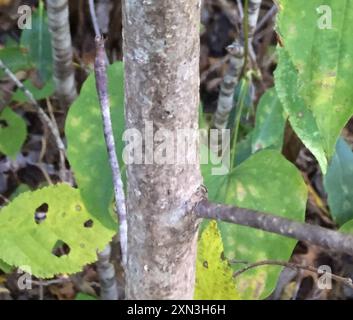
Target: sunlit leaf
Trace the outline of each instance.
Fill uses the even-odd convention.
[[[232,300],[239,299],[239,296],[235,288],[235,284],[232,277],[233,272],[228,262],[222,258],[223,252],[223,246],[221,237],[216,222],[213,221],[208,224],[206,228],[202,233],[200,240],[198,242],[198,251],[196,267],[196,275],[195,294],[194,298],[197,300]]]
[[[89,211],[104,220],[108,215],[106,214],[113,197],[113,186],[111,169],[109,164],[106,146],[104,138],[101,112],[97,95],[94,75],[92,73],[86,81],[83,86],[80,94],[71,107],[66,120],[65,130],[68,143],[68,157],[84,202]],[[123,65],[120,61],[115,63],[108,68],[108,91],[110,96],[112,121],[118,156],[121,164],[122,164],[121,158],[123,146],[122,136],[124,129],[124,98]]]
[[[304,221],[307,194],[305,185],[300,174],[294,166],[285,160],[281,154],[273,150],[263,150],[250,157],[228,175],[216,176],[210,171],[211,165],[204,166],[203,171],[204,180],[208,190],[210,200],[212,201],[270,213],[299,221]],[[230,259],[243,260],[251,263],[263,260],[288,260],[297,242],[291,239],[246,227],[220,222],[218,225],[223,241],[225,256]],[[249,271],[236,278],[236,283],[240,297],[244,299],[253,299],[264,298],[272,292],[276,285],[281,269],[275,266],[264,266]],[[235,263],[234,270],[242,267]]]
[[[26,192],[19,195],[9,204],[0,211],[0,228],[1,232],[0,251],[0,258],[9,265],[18,267],[38,277],[49,278],[57,274],[66,273],[74,273],[80,271],[83,265],[93,262],[97,259],[97,250],[102,250],[115,234],[116,226],[112,224],[103,226],[101,222],[88,212],[81,199],[79,191],[65,184],[55,185],[31,192]],[[38,214],[44,212],[46,217],[38,221]],[[60,251],[60,245],[65,245],[67,252]]]

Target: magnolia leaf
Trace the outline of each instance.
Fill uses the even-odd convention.
[[[282,150],[284,131],[286,119],[281,103],[274,88],[271,88],[262,96],[257,107],[255,127],[252,136],[252,151],[253,153],[260,150],[268,148],[274,149],[280,151]]]
[[[60,184],[47,187],[31,192],[26,192],[19,195],[9,204],[0,211],[0,228],[1,232],[0,251],[0,259],[12,266],[18,267],[40,278],[49,278],[62,273],[73,273],[81,271],[83,265],[97,261],[97,250],[102,250],[115,234],[116,227],[113,223],[108,228],[88,212],[81,199],[79,191],[66,184]]]
[[[304,221],[307,194],[305,185],[300,174],[295,167],[276,151],[268,149],[258,152],[245,161],[229,174],[222,176],[214,176],[207,166],[203,168],[204,182],[207,186],[210,200],[216,202],[270,213],[298,221]],[[288,238],[254,229],[228,223],[220,222],[218,226],[222,236],[225,255],[228,259],[244,260],[252,263],[264,260],[288,260],[292,254],[296,241]],[[239,294],[242,299],[256,299],[268,297],[275,287],[282,268],[274,266],[264,266],[249,271],[237,277],[236,282]],[[234,271],[242,267],[234,264]]]
[[[0,115],[0,152],[4,153],[12,158],[16,157],[26,139],[27,133],[27,127],[25,122],[23,118],[13,111],[7,106]]]
[[[343,138],[340,138],[337,143],[336,148],[336,152],[333,157],[324,180],[325,188],[328,194],[328,202],[331,213],[336,222],[341,225],[348,221],[353,219],[353,153],[351,147],[345,142]]]
[[[296,94],[300,95],[301,99],[312,115],[312,126],[318,129],[322,147],[329,160],[333,155],[336,142],[342,129],[353,114],[353,92],[350,87],[353,80],[353,44],[351,37],[353,30],[353,26],[351,22],[353,18],[353,2],[349,0],[328,0],[324,2],[320,0],[279,0],[280,10],[278,17],[277,28],[281,36],[289,58],[298,72],[298,80],[295,86]],[[330,17],[325,17],[325,10],[320,10],[324,7],[330,9]],[[306,139],[310,139],[311,134],[308,130]],[[302,133],[298,132],[299,138],[303,139]],[[288,108],[295,108],[289,104]],[[293,126],[296,131],[299,127]]]
[[[113,186],[111,169],[109,164],[107,150],[104,138],[101,112],[97,95],[94,75],[92,73],[85,82],[78,97],[71,106],[66,121],[65,130],[68,143],[68,157],[70,164],[73,169],[78,186],[83,200],[88,210],[101,219],[109,219],[107,211],[112,201],[113,193]],[[108,67],[108,89],[111,107],[111,114],[118,157],[122,166],[121,156],[123,147],[122,136],[124,129],[124,98],[123,65],[120,61]]]
[[[235,300],[240,298],[235,288],[235,284],[232,277],[233,271],[228,262],[222,258],[223,252],[223,246],[221,237],[215,221],[210,222],[202,233],[200,240],[198,242],[198,249],[196,267],[196,276],[195,293],[194,298],[197,300]]]

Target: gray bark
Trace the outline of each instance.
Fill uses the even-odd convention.
[[[195,208],[195,212],[200,218],[213,219],[258,229],[303,241],[335,251],[345,253],[353,256],[353,236],[328,229],[318,226],[291,220],[278,216],[253,210],[229,206],[228,205],[212,203],[206,200],[201,200]]]
[[[69,20],[69,15],[68,0],[47,0],[48,23],[51,32],[54,67],[54,80],[56,87],[56,93],[59,99],[61,106],[65,107],[71,104],[77,95],[73,66],[72,61],[73,56]]]
[[[144,133],[145,121],[153,121],[153,131],[160,129],[168,129],[174,133],[179,129],[197,129],[199,97],[199,36],[200,0],[124,0],[123,5],[123,28],[124,44],[126,128],[135,128]],[[127,167],[128,183],[127,205],[128,209],[128,231],[127,299],[192,299],[194,289],[196,248],[198,220],[191,212],[193,196],[201,183],[201,176],[198,165],[182,164],[178,165],[132,164]],[[151,151],[146,144],[144,154]]]

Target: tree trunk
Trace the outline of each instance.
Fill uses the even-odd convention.
[[[144,155],[156,150],[156,145],[150,149],[145,137],[145,121],[153,121],[153,134],[160,129],[172,131],[175,135],[178,129],[198,129],[199,79],[199,28],[200,0],[123,0],[123,27],[124,43],[126,128],[135,128],[143,134]],[[127,278],[127,299],[192,299],[194,290],[196,249],[198,221],[190,211],[192,199],[202,180],[197,160],[194,164],[132,164],[127,167],[128,183],[127,205],[128,209],[128,253]]]

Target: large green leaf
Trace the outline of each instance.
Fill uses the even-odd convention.
[[[306,146],[314,155],[318,161],[323,172],[326,173],[327,167],[327,160],[324,149],[322,135],[319,130],[316,121],[312,112],[298,92],[298,88],[300,85],[298,78],[298,73],[289,57],[288,53],[283,49],[278,49],[279,59],[279,63],[275,73],[277,93],[284,109],[288,114],[291,125],[297,134]]]
[[[23,30],[20,41],[21,45],[27,49],[30,61],[32,62],[39,72],[42,82],[45,83],[52,77],[52,66],[53,64],[52,57],[51,36],[49,31],[47,15],[43,5],[43,1],[40,1],[38,9],[34,13],[32,17],[32,28]]]
[[[353,2],[349,0],[309,0],[279,0],[280,6],[280,12],[278,18],[278,29],[283,39],[283,42],[291,60],[298,72],[298,81],[296,88],[313,117],[320,134],[322,146],[329,160],[333,154],[336,142],[344,126],[353,114],[353,92],[350,87],[353,80],[353,43],[351,39],[353,31]],[[330,26],[330,12],[332,19],[332,26]]]
[[[337,223],[341,225],[349,220],[353,219],[353,153],[350,146],[345,142],[343,138],[340,138],[337,143],[336,148],[336,152],[333,157],[324,180],[326,190],[328,194],[328,202],[332,216]]]
[[[255,152],[262,149],[271,148],[280,151],[282,150],[284,131],[286,117],[284,113],[283,108],[280,101],[274,88],[271,88],[262,96],[257,107],[255,127],[252,136],[252,151]]]
[[[8,107],[6,107],[0,115],[0,152],[1,152],[13,158],[15,158],[17,154],[20,150],[26,138],[27,134],[27,127],[25,122],[22,117],[17,114]]]
[[[80,190],[82,198],[88,210],[101,219],[105,219],[108,208],[112,200],[113,192],[113,186],[111,170],[108,160],[108,156],[104,138],[102,120],[99,103],[96,91],[95,79],[92,73],[85,82],[82,88],[79,96],[70,108],[66,121],[65,130],[68,143],[68,158],[74,172],[76,180]],[[122,165],[121,157],[123,147],[122,136],[124,129],[124,104],[123,65],[121,62],[117,62],[108,68],[108,90],[110,99],[113,127],[118,156]]]
[[[48,278],[60,273],[74,273],[80,271],[83,265],[93,262],[97,259],[97,250],[102,250],[115,234],[116,227],[113,223],[108,227],[104,226],[87,211],[80,197],[79,191],[66,184],[46,187],[33,192],[26,192],[19,195],[9,204],[0,211],[0,228],[1,232],[0,251],[0,259],[12,266],[19,267],[23,270],[30,272],[37,277]],[[61,243],[67,245],[70,249],[69,253],[58,257],[53,250]],[[45,203],[47,207],[46,219],[39,223],[35,218],[35,213],[46,209],[39,210]]]
[[[198,243],[198,251],[196,267],[196,276],[195,293],[194,298],[197,300],[232,300],[239,299],[232,276],[233,273],[232,269],[226,260],[222,259],[223,251],[223,246],[221,237],[216,222],[212,221],[202,233],[201,237]]]
[[[220,176],[212,176],[208,165],[203,168],[204,180],[209,192],[209,197],[211,201],[262,211],[300,221],[304,220],[307,195],[306,188],[301,176],[294,166],[284,159],[281,154],[273,150],[264,150],[257,153],[244,162],[228,175]],[[288,260],[296,243],[294,240],[246,227],[220,222],[219,227],[221,233],[226,257],[230,259],[243,260],[253,262],[270,259],[275,260]],[[246,299],[254,299],[266,297],[273,291],[277,282],[281,268],[273,266],[263,266],[247,272],[237,278],[236,284],[241,298]],[[235,264],[234,269],[242,268],[242,265]]]

